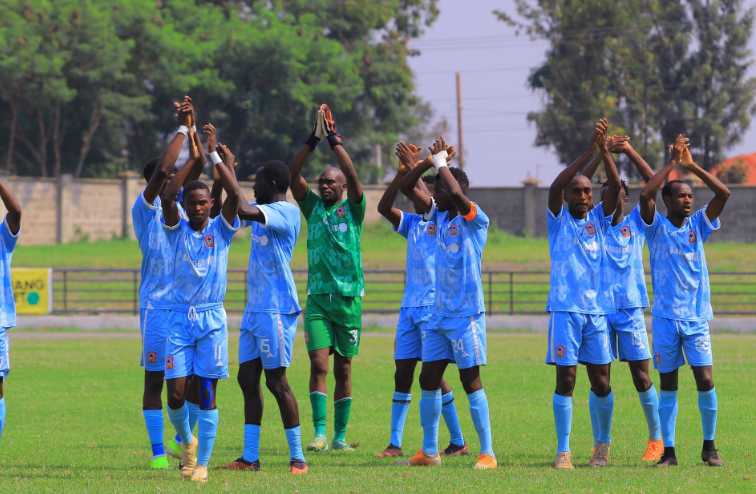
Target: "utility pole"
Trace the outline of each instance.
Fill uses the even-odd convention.
[[[381,170],[382,168],[382,151],[381,146],[380,144],[376,144],[375,148],[376,156],[376,161],[377,169]]]
[[[456,72],[457,105],[458,129],[458,145],[459,165],[460,169],[464,169],[464,155],[463,138],[462,115],[462,106],[461,79],[460,72]]]

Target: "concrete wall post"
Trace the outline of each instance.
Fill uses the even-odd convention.
[[[74,225],[73,220],[74,216],[73,199],[73,174],[61,174],[58,184],[57,220],[56,243],[67,243],[71,241],[74,234]]]

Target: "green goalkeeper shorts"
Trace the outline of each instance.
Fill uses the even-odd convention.
[[[360,297],[343,296],[339,294],[310,294],[307,299],[305,314],[305,340],[308,351],[329,348],[345,357],[351,357],[358,354],[361,331],[362,306]]]

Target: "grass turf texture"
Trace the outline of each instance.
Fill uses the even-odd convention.
[[[752,390],[755,384],[756,338],[749,336],[714,336],[713,341],[719,408],[717,443],[726,465],[722,468],[708,468],[700,461],[701,429],[694,382],[688,367],[681,368],[677,436],[679,468],[653,469],[639,461],[648,437],[645,421],[626,364],[615,363],[613,381],[615,408],[609,468],[588,469],[592,443],[587,404],[589,386],[583,367],[579,371],[575,395],[572,446],[575,471],[556,471],[551,467],[556,449],[551,402],[555,369],[542,363],[546,346],[545,335],[492,335],[488,339],[488,367],[482,371],[491,409],[494,445],[501,466],[497,471],[472,471],[479,445],[454,366],[446,374],[456,394],[455,404],[473,456],[445,459],[439,468],[394,467],[392,461],[372,457],[388,445],[393,382],[392,337],[364,337],[360,355],[354,359],[354,405],[346,440],[359,443],[356,453],[307,453],[311,473],[301,478],[288,474],[288,450],[275,401],[266,390],[261,449],[262,473],[210,471],[210,483],[200,489],[207,492],[458,492],[707,492],[717,488],[731,493],[753,491],[756,478],[752,471],[752,412],[756,405]],[[12,372],[5,386],[8,415],[0,449],[0,492],[197,492],[198,485],[182,480],[177,470],[155,473],[148,468],[151,454],[141,413],[142,370],[138,366],[140,341],[132,340],[12,340]],[[210,467],[234,460],[242,453],[243,421],[242,397],[235,380],[237,365],[231,364],[231,378],[220,383],[217,395],[221,421]],[[307,387],[309,368],[300,329],[289,379],[298,397],[305,445],[313,436]],[[412,454],[421,446],[418,405],[420,392],[416,383],[404,437],[405,454]],[[328,437],[333,435],[333,408],[329,396]],[[442,421],[439,438],[441,447],[448,445],[448,435]],[[232,336],[229,355],[236,356],[238,340]],[[170,439],[173,430],[166,418],[165,439]],[[652,372],[653,380],[658,388],[658,374]]]

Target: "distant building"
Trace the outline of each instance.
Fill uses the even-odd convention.
[[[716,165],[710,170],[713,174],[727,183],[741,183],[745,185],[756,185],[756,153],[740,155],[727,159]],[[678,167],[670,173],[669,180],[681,179],[682,180],[694,180],[698,183],[702,183],[695,176]]]

